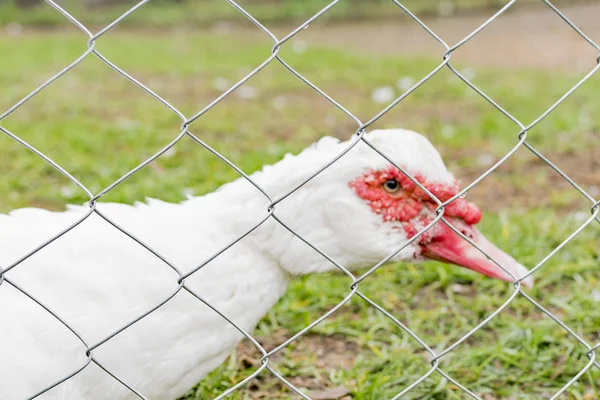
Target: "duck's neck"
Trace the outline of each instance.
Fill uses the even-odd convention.
[[[269,200],[245,180],[236,180],[205,196],[194,198],[183,203],[179,211],[180,225],[194,225],[186,232],[188,249],[184,253],[192,256],[186,260],[181,260],[183,265],[187,265],[184,272],[193,272],[186,280],[192,288],[196,287],[208,302],[216,302],[214,306],[240,324],[245,329],[251,329],[285,292],[289,281],[289,274],[286,270],[279,250],[286,239],[281,236],[279,223],[268,217]],[[212,260],[204,265],[204,260]]]

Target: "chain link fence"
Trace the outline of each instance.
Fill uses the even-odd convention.
[[[341,0],[333,1],[284,37],[278,38],[240,5],[231,0],[226,1],[273,41],[271,55],[239,81],[194,115],[187,116],[135,78],[110,61],[96,49],[97,42],[114,27],[149,1],[143,0],[97,33],[93,33],[63,8],[52,0],[45,2],[67,19],[88,37],[87,51],[20,101],[0,115],[0,122],[88,57],[96,57],[163,105],[181,119],[181,129],[178,135],[166,146],[97,194],[92,193],[86,186],[50,158],[23,140],[18,135],[0,126],[0,131],[33,152],[79,187],[89,198],[89,211],[65,230],[50,238],[17,261],[0,269],[0,286],[10,285],[35,302],[59,321],[78,338],[85,347],[87,361],[69,374],[38,393],[32,393],[30,399],[36,398],[72,378],[93,363],[142,400],[148,398],[100,363],[94,356],[95,350],[170,301],[179,291],[186,291],[217,313],[251,342],[262,355],[261,366],[253,373],[216,398],[221,399],[240,389],[264,370],[268,371],[304,400],[310,397],[275,370],[269,362],[272,356],[305,334],[353,298],[357,296],[379,311],[421,345],[432,357],[429,371],[392,398],[401,398],[434,373],[440,374],[472,399],[481,398],[441,369],[440,362],[444,356],[456,350],[458,346],[491,321],[517,297],[522,296],[577,340],[589,359],[586,365],[550,399],[556,399],[592,367],[600,369],[600,365],[596,360],[596,352],[600,345],[587,342],[557,317],[520,289],[521,282],[526,276],[514,282],[514,291],[504,303],[480,323],[443,351],[436,352],[414,332],[382,307],[360,292],[360,283],[385,263],[437,223],[444,223],[484,254],[483,250],[446,221],[444,211],[446,206],[466,193],[507,160],[521,147],[525,147],[555,171],[590,202],[591,215],[584,223],[530,270],[529,275],[533,274],[584,229],[595,220],[600,223],[600,203],[536,149],[527,140],[528,131],[539,123],[594,74],[600,69],[600,56],[594,68],[536,119],[528,125],[522,123],[454,68],[451,62],[453,53],[479,33],[515,4],[516,0],[511,0],[484,23],[455,45],[448,44],[399,1],[393,0],[394,4],[440,44],[441,61],[437,67],[368,121],[362,121],[345,108],[342,104],[300,74],[280,56],[280,50],[292,38],[338,4]],[[276,215],[278,204],[341,158],[359,142],[365,143],[386,159],[384,154],[366,140],[364,135],[371,125],[445,67],[514,124],[517,143],[505,156],[449,200],[442,202],[436,198],[417,180],[397,165],[416,184],[437,203],[437,217],[407,243],[362,275],[357,277],[288,227]],[[185,274],[150,247],[112,221],[97,209],[97,201],[118,185],[122,184],[135,173],[147,166],[186,136],[192,139],[237,172],[264,195],[270,202],[261,221],[197,267]],[[356,124],[356,131],[348,147],[328,163],[320,167],[306,180],[287,193],[277,198],[272,198],[243,171],[189,130],[189,125],[199,118],[268,65],[270,63],[280,63],[294,76],[330,102]],[[153,307],[94,344],[89,344],[59,315],[11,280],[10,271],[34,254],[52,243],[90,217],[95,213],[135,241],[174,270],[179,276],[176,290]],[[228,250],[271,217],[353,279],[347,296],[332,309],[272,350],[267,351],[247,332],[186,285],[186,279],[219,255]],[[554,5],[548,0],[539,0],[551,9],[583,39],[600,54],[600,46],[587,36]]]

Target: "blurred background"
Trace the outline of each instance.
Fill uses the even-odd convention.
[[[72,70],[1,121],[1,125],[55,160],[94,192],[102,190],[178,136],[181,121],[173,112],[91,54]],[[273,41],[226,1],[159,0],[144,5],[96,41],[96,49],[110,61],[161,96],[187,116],[195,114],[270,56]],[[342,1],[283,46],[280,56],[296,70],[365,122],[441,64],[444,48],[392,2],[379,0]],[[452,66],[524,124],[534,121],[597,65],[597,51],[541,0],[521,0],[452,55]],[[276,370],[315,399],[389,399],[429,370],[427,354],[416,342],[360,299],[355,300],[275,357]],[[325,134],[347,140],[357,130],[354,122],[275,61],[189,126],[190,130],[249,174],[289,153],[296,153]],[[485,399],[548,399],[588,363],[583,347],[524,299],[518,296],[504,312],[442,360],[442,369]],[[486,213],[481,230],[530,269],[589,217],[591,203],[531,151],[523,148],[467,195]],[[464,186],[474,180],[516,145],[519,127],[448,70],[443,69],[374,124],[373,128],[403,127],[423,133],[431,140]],[[512,292],[512,287],[457,268],[430,263],[423,265],[388,265],[364,282],[364,293],[385,307],[435,349],[442,351],[502,304]],[[53,8],[41,0],[0,0],[0,114],[86,52],[88,36]],[[600,79],[595,75],[529,132],[527,141],[597,200],[600,196]],[[600,341],[600,273],[597,224],[592,225],[540,269],[532,295],[592,344]],[[175,202],[192,195],[202,195],[237,177],[236,172],[186,137],[180,143],[105,196],[103,200],[130,203],[152,197]],[[87,196],[58,172],[7,136],[0,136],[0,213],[28,205],[61,211],[67,203],[84,203]],[[335,274],[299,279],[258,328],[257,337],[270,350],[338,303],[348,292],[347,278]],[[462,40],[507,3],[499,0],[407,0],[402,2],[450,46]],[[237,3],[281,38],[330,3],[322,0],[241,0]],[[211,399],[260,366],[260,355],[244,343],[228,362],[191,391],[187,399]],[[57,2],[95,34],[137,3],[131,1],[88,0]],[[552,2],[593,40],[600,43],[600,1],[557,1]],[[295,398],[279,381],[264,373],[232,398]],[[412,391],[407,398],[432,399],[463,399],[463,394],[436,373]],[[598,399],[600,371],[592,369],[563,398]]]

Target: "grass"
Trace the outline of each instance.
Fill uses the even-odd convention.
[[[2,121],[2,126],[43,151],[97,193],[164,146],[178,134],[181,121],[165,107],[92,56]],[[272,360],[274,368],[295,384],[310,391],[344,385],[355,399],[390,399],[430,369],[426,354],[415,341],[361,299],[355,299]],[[348,138],[355,132],[354,123],[274,61],[245,85],[192,124],[191,130],[249,174],[289,152],[296,152],[324,134]],[[546,399],[570,380],[587,362],[584,348],[522,297],[517,297],[498,317],[440,361],[444,371],[485,399]],[[161,34],[113,31],[98,41],[99,51],[190,117],[270,55],[270,44],[252,34],[223,35],[183,31]],[[588,203],[524,148],[468,195],[486,212],[481,228],[493,241],[531,268],[571,233],[589,213]],[[438,351],[445,349],[502,304],[513,293],[509,285],[434,262],[421,265],[386,265],[361,285],[361,291],[393,314]],[[377,122],[374,128],[401,126],[425,133],[441,151],[451,168],[468,183],[516,144],[518,128],[445,69]],[[287,62],[365,121],[386,106],[372,100],[373,90],[386,85],[394,88],[399,79],[418,81],[437,65],[436,60],[360,56],[345,51],[315,47],[300,49],[292,41],[281,53]],[[598,305],[598,228],[594,223],[539,271],[532,296],[592,344],[599,342],[600,313]],[[594,77],[530,133],[528,141],[590,190],[598,183],[592,151],[600,124],[595,116],[600,104],[600,79]],[[187,139],[106,195],[103,200],[129,203],[149,197],[180,202],[186,193],[203,194],[236,177],[236,173],[198,145]],[[0,111],[9,107],[85,51],[86,38],[70,31],[0,38],[2,56]],[[0,137],[0,211],[31,205],[61,210],[65,204],[86,202],[85,195],[47,164],[6,136]],[[338,273],[295,280],[288,293],[257,327],[256,336],[271,349],[337,304],[349,292],[349,280]],[[469,70],[475,83],[510,112],[526,123],[534,120],[581,77],[528,71]],[[247,344],[189,393],[185,400],[213,398],[259,367],[258,352]],[[283,385],[266,373],[230,398],[295,398]],[[465,395],[435,373],[407,396],[416,399],[462,399]],[[591,370],[563,398],[592,399],[600,397],[598,370]]]
[[[149,4],[128,18],[125,24],[132,26],[153,26],[158,27],[186,25],[191,26],[202,26],[211,25],[216,21],[240,22],[246,18],[232,6],[223,1],[208,0],[199,2],[187,1],[175,5],[166,1]],[[306,20],[330,2],[322,0],[310,0],[302,2],[280,1],[275,8],[272,1],[255,2],[247,4],[239,3],[260,21],[267,23],[277,23],[295,21],[301,19]],[[0,6],[0,25],[15,22],[38,26],[68,26],[68,21],[53,9],[47,6],[24,10],[9,2]],[[338,20],[379,17],[399,9],[390,2],[374,1],[366,2],[342,2],[327,14],[327,19]],[[66,8],[87,25],[103,25],[119,16],[136,2],[131,2],[95,9],[93,13],[77,2],[72,2]],[[409,1],[410,5],[421,11],[437,12],[437,5],[433,2],[425,2]],[[480,6],[486,2],[480,0],[461,0],[459,5],[467,7]]]
[[[210,27],[217,21],[239,22],[246,21],[245,17],[232,6],[224,1],[216,0],[168,2],[159,0],[146,5],[123,22],[123,26],[160,28],[171,27]],[[264,24],[279,24],[306,20],[329,4],[332,0],[305,0],[300,2],[291,0],[239,1],[239,4]],[[5,1],[0,4],[0,26],[15,23],[46,28],[70,26],[70,22],[49,5],[25,9],[18,8],[12,1]],[[330,10],[323,18],[329,21],[376,19],[404,15],[392,1],[383,0],[361,1],[342,1]],[[448,6],[454,12],[463,12],[476,11],[489,8],[498,9],[506,3],[502,0],[452,0],[448,2],[429,0],[406,0],[401,2],[412,11],[421,15],[436,15],[447,12]],[[105,7],[83,7],[81,2],[72,0],[59,2],[73,15],[87,26],[105,26],[138,2],[132,0],[117,2]],[[537,0],[522,0],[521,4],[533,4]],[[567,2],[566,0],[557,0],[556,3]]]

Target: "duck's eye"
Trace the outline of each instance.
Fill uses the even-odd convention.
[[[383,185],[384,190],[388,192],[389,193],[393,193],[397,192],[400,188],[400,185],[398,181],[394,179],[388,179]]]

